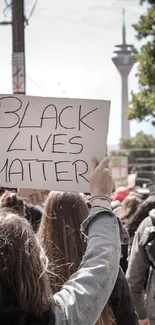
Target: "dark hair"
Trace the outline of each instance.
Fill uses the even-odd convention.
[[[26,219],[30,222],[33,228],[33,229],[35,232],[38,231],[39,225],[41,220],[43,209],[41,206],[34,205],[30,203],[26,204],[25,205],[25,215],[24,215]]]
[[[138,227],[143,220],[147,217],[148,217],[150,211],[155,208],[155,195],[151,195],[144,201],[140,204],[136,214],[132,216],[129,220],[126,225],[126,229],[128,230],[130,237],[133,237]]]
[[[15,213],[21,216],[24,216],[24,202],[21,196],[18,194],[14,192],[8,191],[7,190],[1,195],[0,200],[0,208],[4,208],[10,210]]]
[[[50,192],[47,197],[45,204],[42,218],[38,234],[38,237],[42,244],[52,265],[54,265],[56,272],[59,276],[55,276],[55,280],[53,277],[51,283],[53,287],[53,291],[56,292],[61,289],[60,288],[78,268],[84,254],[86,246],[86,244],[83,240],[79,231],[80,225],[83,221],[88,215],[88,207],[81,194],[74,193],[56,192]],[[109,305],[107,304],[104,309],[102,313],[100,318],[97,323],[99,325],[108,324],[106,325],[111,325],[114,323],[114,319],[112,311]]]
[[[0,214],[0,294],[1,306],[5,307],[8,306],[8,298],[10,304],[19,306],[26,313],[36,316],[41,316],[43,312],[52,309],[53,303],[51,291],[48,278],[48,261],[41,246],[40,245],[35,235],[31,226],[26,219],[7,211],[1,209]]]
[[[122,221],[123,220],[131,218],[136,212],[140,203],[142,202],[142,200],[136,196],[132,194],[133,195],[128,195],[124,200],[122,204],[121,211],[120,209],[119,216]]]

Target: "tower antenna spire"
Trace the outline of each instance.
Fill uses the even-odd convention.
[[[125,17],[125,10],[123,7],[122,12],[123,23],[122,28],[122,36],[123,44],[126,44],[126,32]]]

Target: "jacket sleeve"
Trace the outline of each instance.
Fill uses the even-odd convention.
[[[139,319],[143,320],[147,318],[145,300],[145,287],[146,279],[148,272],[148,265],[145,250],[141,245],[139,245],[141,238],[142,235],[147,224],[147,218],[142,222],[137,231],[134,238],[132,246],[130,258],[128,268],[126,275],[126,277],[130,286],[134,301],[135,306]]]
[[[85,233],[88,233],[88,239],[87,248],[85,254],[78,270],[75,274],[74,273],[62,288],[60,292],[54,295],[54,299],[56,304],[55,309],[56,325],[64,324],[93,325],[95,324],[108,300],[112,291],[118,274],[121,249],[120,238],[120,228],[116,218],[110,211],[100,210],[94,217],[90,216],[84,223]]]

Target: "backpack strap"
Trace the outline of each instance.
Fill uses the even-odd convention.
[[[155,218],[154,216],[150,216],[152,223],[152,227],[149,228],[152,229],[149,235],[148,241],[146,242],[145,249],[146,253],[148,258],[147,258],[149,263],[151,267],[155,270]]]

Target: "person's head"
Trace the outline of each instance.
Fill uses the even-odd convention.
[[[126,225],[126,227],[129,233],[130,237],[133,237],[137,229],[140,224],[145,218],[149,216],[149,212],[153,209],[155,209],[155,195],[151,195],[145,200],[141,203],[140,204],[137,210],[136,214],[133,215],[128,221]]]
[[[54,292],[57,292],[63,284],[77,270],[84,254],[86,246],[86,244],[81,236],[80,229],[80,225],[83,221],[88,215],[88,208],[86,202],[81,194],[65,192],[50,192],[45,202],[43,214],[38,234],[38,237],[42,244],[52,265],[56,266],[55,267],[55,273],[59,274],[55,277],[55,281],[52,277],[52,287]],[[110,307],[107,305],[104,310],[100,319],[97,324],[101,325],[105,324],[110,325],[113,323],[113,315]]]
[[[24,202],[22,198],[19,194],[7,190],[1,195],[0,200],[0,208],[4,208],[10,210],[15,213],[21,216],[24,216]]]
[[[136,196],[132,194],[133,195],[128,195],[125,199],[122,204],[121,211],[120,209],[119,216],[121,220],[123,220],[127,219],[127,220],[135,214],[137,210],[140,203],[142,202],[141,199]]]
[[[118,201],[122,202],[129,194],[129,189],[125,187],[120,187],[118,188],[117,188],[112,198],[112,201]]]
[[[41,314],[52,306],[52,298],[51,291],[48,280],[48,261],[41,246],[40,245],[36,236],[35,235],[31,226],[26,219],[12,213],[7,210],[1,209],[0,212],[0,306],[4,308],[13,305],[17,306],[27,313],[36,316],[41,316]]]

